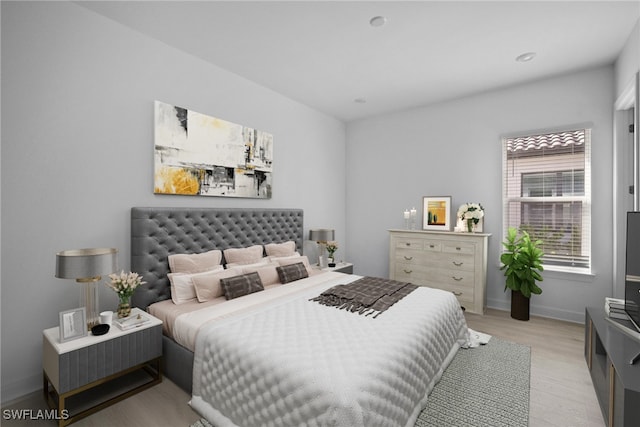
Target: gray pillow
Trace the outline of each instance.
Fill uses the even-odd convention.
[[[276,269],[281,283],[285,284],[294,281],[308,277],[308,273],[306,268],[303,262],[298,262],[300,263],[296,263],[278,267]]]
[[[260,277],[256,271],[251,273],[220,279],[220,284],[226,299],[229,300],[256,292],[265,290]]]

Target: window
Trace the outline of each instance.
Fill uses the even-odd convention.
[[[590,150],[590,129],[576,130],[503,139],[503,205],[504,212],[503,223],[505,236],[508,227],[512,226],[528,232],[532,237],[543,241],[542,248],[545,254],[543,262],[547,270],[591,271]]]

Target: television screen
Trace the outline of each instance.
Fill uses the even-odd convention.
[[[640,212],[627,212],[627,231],[626,254],[625,296],[625,311],[635,326],[640,332]]]

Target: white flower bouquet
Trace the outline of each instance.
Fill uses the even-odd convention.
[[[133,294],[136,288],[146,282],[142,281],[142,276],[133,272],[126,273],[122,271],[118,274],[110,274],[108,277],[112,280],[105,284],[116,292],[121,302],[128,301]]]
[[[336,241],[328,241],[326,245],[326,249],[328,253],[330,258],[333,258],[335,253],[338,249],[338,245]]]
[[[457,214],[458,218],[464,221],[472,220],[474,224],[477,224],[484,215],[484,209],[481,204],[477,203],[465,203],[459,207]]]

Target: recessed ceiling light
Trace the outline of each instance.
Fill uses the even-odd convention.
[[[358,98],[354,99],[355,104],[356,103],[363,104],[367,102],[368,101],[364,98]]]
[[[528,62],[535,58],[536,54],[535,52],[526,52],[528,53],[524,53],[516,57],[516,61],[519,62]]]
[[[375,27],[379,27],[384,26],[387,22],[387,18],[383,16],[376,16],[372,18],[371,18],[369,22],[371,26]]]

